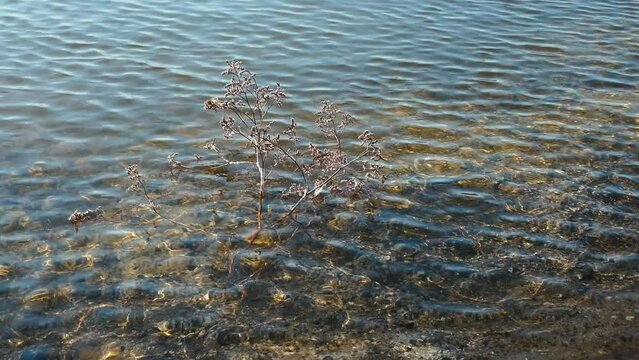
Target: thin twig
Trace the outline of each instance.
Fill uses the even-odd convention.
[[[305,190],[303,195],[300,198],[284,216],[284,218],[290,216],[303,201],[305,200],[309,193],[313,193],[324,186],[331,181],[342,171],[353,163],[369,153],[371,151],[367,149],[361,153],[356,157],[352,159],[340,167],[336,170],[327,178],[321,182],[309,191]]]

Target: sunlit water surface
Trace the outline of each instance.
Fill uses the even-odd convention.
[[[324,358],[441,358],[446,357],[565,358],[630,357],[638,347],[639,287],[639,5],[634,1],[393,1],[213,1],[119,1],[0,1],[0,357],[29,359],[184,358]],[[167,172],[166,156],[173,151],[187,164],[195,153],[216,159],[201,148],[207,139],[222,137],[216,116],[201,109],[204,98],[223,93],[220,73],[228,59],[243,59],[263,83],[280,82],[290,96],[280,118],[295,117],[307,133],[314,131],[313,114],[323,99],[333,99],[360,120],[352,135],[369,128],[382,139],[392,178],[367,199],[329,202],[316,208],[308,231],[262,248],[249,248],[240,236],[254,228],[254,170],[240,166],[207,174],[183,176],[178,184],[154,179],[154,191],[173,190],[163,209],[184,221],[208,227],[210,237],[143,217],[135,206],[142,200],[129,192],[124,166],[135,162],[152,178]],[[66,221],[71,211],[102,206],[113,221],[83,227],[76,234]],[[269,206],[278,212],[279,199],[274,188]],[[220,141],[222,148],[238,148]]]

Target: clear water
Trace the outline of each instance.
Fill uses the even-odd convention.
[[[338,1],[182,2],[132,1],[0,1],[0,268],[0,356],[7,358],[258,358],[525,358],[631,358],[638,345],[639,280],[639,5],[634,1]],[[215,116],[202,110],[203,99],[222,92],[220,73],[228,59],[243,59],[265,83],[280,82],[291,98],[279,115],[296,117],[307,132],[314,130],[313,115],[322,99],[333,99],[361,120],[358,131],[370,127],[382,140],[394,174],[388,184],[370,199],[324,205],[311,227],[314,237],[301,236],[258,251],[234,236],[250,230],[254,202],[252,171],[240,168],[205,176],[184,178],[169,209],[181,219],[209,226],[210,238],[164,224],[138,223],[150,219],[127,213],[122,220],[85,227],[76,234],[66,220],[71,211],[102,206],[114,217],[117,209],[134,207],[140,200],[128,192],[124,166],[138,162],[147,174],[166,173],[166,155],[176,151],[186,160],[210,138],[222,138]]]

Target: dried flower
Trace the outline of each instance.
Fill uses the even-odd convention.
[[[293,141],[296,145],[299,140],[299,137],[297,136],[296,129],[296,123],[294,119],[295,118],[291,118],[291,125],[286,128],[286,129],[282,131],[282,134],[288,136],[289,140]]]
[[[332,151],[328,149],[321,149],[314,145],[315,144],[310,144],[309,147],[311,155],[313,162],[313,167],[325,173],[335,171],[346,163],[346,157],[341,152],[337,151]]]
[[[234,119],[230,116],[223,116],[220,122],[221,128],[222,128],[224,137],[227,139],[231,138],[234,135],[238,133],[238,129],[236,127]]]
[[[273,101],[273,104],[278,107],[281,107],[283,100],[286,96],[286,94],[278,82],[276,86],[271,92],[270,96]]]
[[[332,138],[337,136],[335,123],[335,119],[337,116],[339,111],[335,105],[328,101],[323,101],[321,105],[320,110],[316,113],[316,117],[315,122],[318,128],[324,133],[326,137]]]
[[[346,191],[351,193],[355,193],[360,191],[362,190],[364,186],[364,182],[354,177],[353,177],[346,180],[345,179],[346,187]]]
[[[98,218],[103,212],[102,207],[98,207],[94,210],[89,209],[88,211],[81,212],[76,209],[68,219],[71,224],[76,232],[79,230],[79,225],[88,221],[94,220]]]
[[[232,99],[225,99],[209,98],[204,103],[204,109],[217,111],[220,110],[230,110],[236,108],[237,106],[236,102]]]
[[[173,169],[178,168],[182,166],[182,163],[176,160],[176,156],[180,154],[176,153],[172,153],[167,156],[168,163],[170,168]]]
[[[289,196],[293,196],[298,197],[303,196],[304,193],[307,189],[304,185],[296,183],[294,183],[290,185],[290,186],[287,190],[283,192],[282,196],[284,197]]]
[[[220,152],[219,148],[217,147],[216,140],[214,139],[209,141],[204,144],[203,148],[207,150],[214,151],[218,153]]]
[[[139,191],[145,189],[145,180],[139,172],[139,169],[137,165],[134,164],[126,167],[127,175],[132,184],[126,191]]]
[[[243,62],[238,60],[229,60],[231,61],[227,61],[227,68],[220,74],[225,75],[238,75],[245,71],[244,67],[243,66]]]
[[[176,160],[176,155],[177,157],[178,153],[172,153],[167,156],[170,174],[172,178],[177,179],[178,176],[180,172],[183,168],[183,166],[181,162]]]
[[[337,136],[337,129],[341,129],[353,125],[355,122],[355,118],[350,114],[341,110],[335,105],[328,101],[323,101],[319,110],[316,114],[316,124],[327,137],[333,138]],[[341,119],[339,123],[335,123],[339,119]]]
[[[381,154],[381,149],[378,144],[378,140],[374,138],[372,133],[368,130],[366,130],[357,137],[361,141],[360,145],[372,153],[371,160],[378,161],[385,161]]]
[[[356,121],[356,120],[351,114],[339,111],[342,117],[342,119],[339,125],[338,124],[338,128],[343,128],[354,125]]]

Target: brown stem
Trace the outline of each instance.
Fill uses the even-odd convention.
[[[232,111],[237,115],[239,120],[242,122],[246,129],[250,129],[250,126],[247,124],[242,115],[241,109],[237,108],[237,106],[235,106],[231,108],[231,112]],[[250,122],[250,119],[249,120]]]
[[[257,223],[258,231],[262,229],[262,223],[263,207],[265,186],[264,169],[264,161],[263,156],[258,146],[255,147],[256,155],[256,164],[260,176],[259,193],[259,199],[257,219]]]
[[[159,217],[176,225],[181,226],[192,232],[199,232],[207,235],[211,235],[204,230],[195,228],[191,226],[178,221],[169,217],[165,215],[160,212],[157,204],[149,192],[146,186],[145,182],[139,174],[136,179],[137,185],[141,188],[143,196],[145,197],[149,204],[151,210]]]
[[[295,165],[303,179],[304,183],[304,187],[306,188],[308,187],[308,183],[306,175],[303,168],[295,158],[295,157],[291,155],[288,151],[278,144],[274,142],[274,146],[278,149]]]
[[[337,131],[334,120],[331,120],[333,131],[334,136],[337,142],[338,147],[339,155],[342,156],[342,151],[341,140]]]

